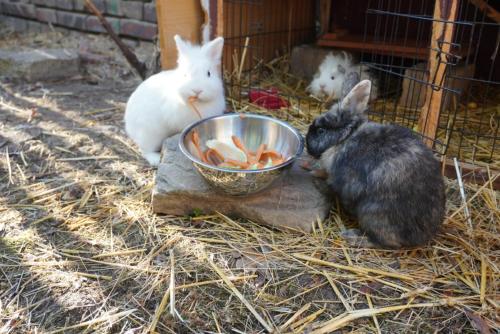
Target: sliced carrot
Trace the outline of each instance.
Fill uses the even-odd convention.
[[[278,152],[274,150],[266,150],[262,153],[265,154],[272,158],[272,157],[281,158],[282,158],[282,155]]]
[[[209,164],[210,163],[216,166],[224,162],[224,157],[215,149],[208,149],[205,153],[205,157]]]
[[[200,140],[199,135],[197,131],[193,131],[191,138],[191,140],[193,144],[194,145],[198,155],[198,157],[202,162],[207,163],[208,163],[207,159],[206,159],[204,154],[200,146]]]
[[[220,152],[215,149],[207,149],[205,152],[201,151],[199,134],[195,131],[193,131],[191,139],[196,149],[199,158],[205,163],[220,167],[229,168],[239,167],[237,168],[247,169],[256,164],[257,169],[263,169],[267,164],[270,158],[273,166],[281,164],[285,161],[283,155],[274,150],[267,150],[266,144],[261,144],[255,152],[247,150],[241,140],[236,136],[231,136],[234,145],[245,153],[247,160],[246,162],[230,159],[226,159]],[[304,168],[310,167],[305,164]]]
[[[274,160],[273,161],[273,166],[276,166],[283,163],[285,160],[281,158],[278,159]]]
[[[201,114],[195,105],[194,102],[197,101],[197,97],[196,97],[193,96],[188,98],[188,102],[191,107],[196,113],[200,119],[202,119],[202,115]]]
[[[262,155],[264,151],[265,153],[266,145],[267,144],[261,144],[258,148],[255,154],[256,155],[252,157],[251,161],[248,161],[252,164],[255,163],[260,162],[261,158],[261,154]]]
[[[248,168],[250,164],[246,162],[243,162],[231,159],[227,159],[223,162],[239,167],[246,169]]]
[[[273,162],[278,159],[283,159],[282,155],[276,151],[272,150],[265,150],[261,155],[259,161],[263,161],[263,159],[265,164],[270,157]]]
[[[247,158],[247,161],[250,161],[250,155],[248,151],[244,145],[241,141],[237,136],[234,135],[231,137],[233,142],[237,148],[241,149],[245,154]]]
[[[219,164],[218,163],[217,167],[226,168],[233,168],[234,166],[226,162],[224,162]]]

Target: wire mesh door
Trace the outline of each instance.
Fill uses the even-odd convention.
[[[373,104],[372,118],[382,122],[395,122],[423,133],[425,139],[430,141],[435,151],[447,157],[457,157],[461,160],[478,164],[488,163],[491,168],[500,168],[499,132],[500,112],[500,68],[498,58],[498,51],[500,39],[500,24],[480,3],[490,6],[493,11],[500,10],[500,3],[469,0],[439,0],[435,1],[391,0],[371,1],[366,13],[364,39],[366,43],[375,43],[381,46],[378,50],[364,50],[363,55],[364,64],[377,73],[381,81],[381,98]],[[435,131],[425,131],[433,115],[437,115]],[[440,96],[439,103],[430,109],[429,102],[436,95]],[[446,31],[436,35],[436,28],[440,24]]]
[[[256,112],[272,112],[281,118],[289,120],[290,116],[311,109],[311,101],[305,97],[294,93],[294,89],[289,89],[293,81],[287,78],[289,67],[288,57],[292,48],[297,45],[314,41],[315,29],[316,6],[314,1],[303,0],[223,0],[223,33],[225,40],[223,63],[227,93],[231,109]]]

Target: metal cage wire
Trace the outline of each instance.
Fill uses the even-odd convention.
[[[433,17],[434,0],[371,0],[366,8],[363,26],[363,42],[374,42],[391,50],[393,45],[400,45],[414,51],[402,56],[394,51],[379,52],[364,49],[361,53],[362,63],[374,73],[380,81],[379,98],[371,105],[370,118],[380,122],[394,122],[418,131],[419,120],[422,110],[422,94],[430,87],[433,92],[442,91],[443,95],[435,138],[431,138],[435,152],[450,158],[457,157],[464,161],[475,163],[487,163],[499,169],[500,77],[498,54],[500,38],[500,24],[490,20],[486,14],[468,0],[459,0],[456,19],[443,22],[454,27],[448,53],[444,51],[446,42],[438,41],[438,53],[443,56],[438,66],[445,66],[445,75],[442,80],[428,79],[427,56],[431,49],[432,24],[438,20]],[[224,34],[226,41],[223,66],[226,72],[235,74],[225,77],[229,97],[237,101],[246,100],[250,89],[264,87],[263,82],[270,75],[265,63],[289,53],[294,45],[314,42],[317,27],[310,15],[318,14],[310,10],[310,2],[303,0],[248,0],[244,1],[224,0]],[[280,96],[293,103],[284,111],[276,111],[284,120],[294,114],[311,119],[315,116],[310,110],[318,110],[318,101],[291,93],[281,92]],[[244,53],[246,58],[244,65],[237,62]],[[464,72],[464,68],[473,70]],[[403,92],[407,96],[402,99]]]
[[[383,83],[382,98],[378,102],[372,112],[373,118],[380,121],[396,122],[411,128],[416,128],[421,109],[416,106],[415,100],[420,100],[423,87],[430,87],[434,91],[442,90],[444,95],[440,105],[438,127],[433,147],[437,152],[450,157],[456,157],[469,162],[498,163],[499,150],[498,146],[500,115],[500,84],[498,72],[498,47],[500,40],[500,24],[489,20],[486,14],[468,0],[458,1],[457,19],[444,23],[452,26],[453,34],[450,52],[445,53],[444,62],[440,62],[438,66],[446,66],[446,73],[443,80],[422,80],[427,73],[427,61],[420,60],[416,51],[413,57],[399,57],[393,53],[382,55],[364,51],[363,56],[364,64],[377,73]],[[436,20],[433,16],[433,1],[424,1],[381,0],[372,2],[366,12],[364,37],[366,41],[372,40],[382,44],[392,44],[401,36],[403,45],[426,45],[430,52],[432,25]],[[402,83],[405,79],[409,82],[410,90],[407,99],[401,103]],[[494,34],[494,43],[484,36],[485,29]],[[414,40],[408,39],[410,27],[414,28]],[[400,9],[405,2],[412,10],[404,12]],[[461,69],[471,67],[473,71],[464,75]],[[437,53],[442,53],[443,41],[438,41],[439,49]],[[374,25],[373,31],[368,31],[369,22]],[[414,67],[410,75],[405,69]],[[418,63],[425,65],[416,68]]]

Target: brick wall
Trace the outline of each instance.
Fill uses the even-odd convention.
[[[11,25],[17,30],[29,30],[34,29],[39,30],[47,27],[48,23],[57,26],[84,31],[95,32],[105,32],[98,19],[84,7],[85,0],[0,0],[0,20]],[[116,33],[124,37],[151,40],[157,35],[155,0],[93,0],[94,4],[104,15]]]

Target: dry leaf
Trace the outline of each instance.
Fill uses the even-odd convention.
[[[476,313],[468,311],[464,311],[470,320],[473,327],[477,329],[481,334],[492,334],[491,328],[488,324],[483,317]]]

